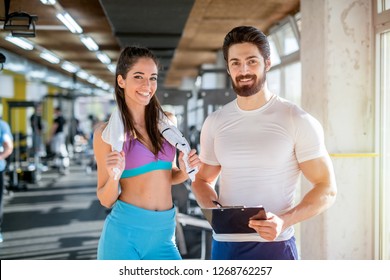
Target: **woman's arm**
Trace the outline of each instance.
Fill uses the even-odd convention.
[[[102,125],[95,130],[93,138],[93,147],[96,160],[97,164],[97,196],[99,200],[102,205],[108,208],[112,207],[119,195],[119,180],[114,179],[116,175],[113,171],[113,168],[119,168],[120,172],[119,176],[123,172],[125,165],[123,152],[111,151],[111,146],[103,141],[101,136],[105,125]]]

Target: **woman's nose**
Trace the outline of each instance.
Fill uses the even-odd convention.
[[[144,79],[142,83],[142,86],[149,88],[151,84],[149,80],[150,79]]]

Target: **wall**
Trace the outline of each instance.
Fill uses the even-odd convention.
[[[364,156],[364,153],[374,152],[375,137],[375,100],[373,84],[373,42],[371,1],[337,0],[301,0],[302,25],[301,40],[302,85],[302,106],[323,124],[328,150],[332,155],[338,186],[338,194],[336,204],[325,213],[309,221],[303,222],[301,226],[301,249],[302,259],[374,259],[374,193],[375,157]],[[307,184],[302,188],[307,190]]]

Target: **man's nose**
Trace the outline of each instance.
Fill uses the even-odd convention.
[[[244,62],[241,66],[240,71],[243,75],[244,74],[248,72],[249,70],[249,68],[247,64],[245,63]]]

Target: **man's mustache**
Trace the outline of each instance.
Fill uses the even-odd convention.
[[[249,74],[245,75],[240,75],[236,77],[236,81],[238,82],[242,79],[255,79],[256,81],[257,76],[253,74]]]

